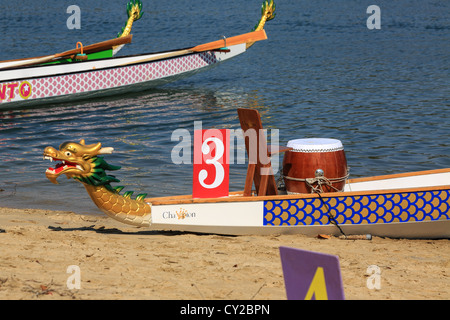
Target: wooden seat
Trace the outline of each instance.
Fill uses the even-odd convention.
[[[244,190],[244,196],[250,196],[253,183],[254,183],[257,196],[272,195],[278,195],[277,188],[270,159],[273,154],[284,152],[292,148],[273,146],[268,146],[264,134],[260,115],[258,111],[253,109],[248,109],[238,108],[237,110],[241,127],[244,133],[245,144],[249,162],[247,172]],[[247,131],[252,128],[254,130]]]

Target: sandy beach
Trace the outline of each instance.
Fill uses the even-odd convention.
[[[391,239],[375,237],[371,240],[343,240],[334,237],[327,239],[294,235],[254,236],[229,236],[172,232],[158,232],[126,226],[101,215],[79,215],[71,212],[24,209],[0,208],[0,239],[1,243],[0,278],[0,299],[128,299],[263,300],[286,300],[283,276],[279,254],[279,246],[286,246],[337,255],[340,261],[346,299],[381,300],[406,299],[450,299],[450,240],[417,240]],[[371,265],[377,265],[381,271],[380,289],[368,289],[367,284],[367,268]],[[76,266],[80,273],[80,288],[68,288],[68,278],[76,273],[69,266]]]

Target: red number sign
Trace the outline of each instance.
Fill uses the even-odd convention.
[[[228,196],[229,192],[229,149],[230,131],[227,129],[211,129],[207,130],[195,130],[194,135],[194,154],[193,177],[193,198],[211,198]]]

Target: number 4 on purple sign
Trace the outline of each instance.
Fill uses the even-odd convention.
[[[280,247],[280,254],[285,284],[286,293],[289,300],[345,300],[338,256],[326,254],[286,247]]]

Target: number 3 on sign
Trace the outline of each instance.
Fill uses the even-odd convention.
[[[207,189],[212,189],[216,188],[221,185],[225,177],[225,171],[222,163],[217,162],[224,156],[224,146],[223,141],[216,137],[210,137],[203,142],[201,146],[201,150],[203,155],[211,155],[211,149],[208,143],[213,142],[216,148],[215,155],[212,159],[205,160],[205,163],[214,165],[215,169],[215,179],[213,183],[209,185],[204,182],[208,177],[208,170],[202,169],[199,173],[198,178],[201,186]]]
[[[194,133],[194,157],[193,180],[193,198],[211,198],[228,196],[229,188],[229,130],[225,129],[210,129],[208,130],[196,130]]]

